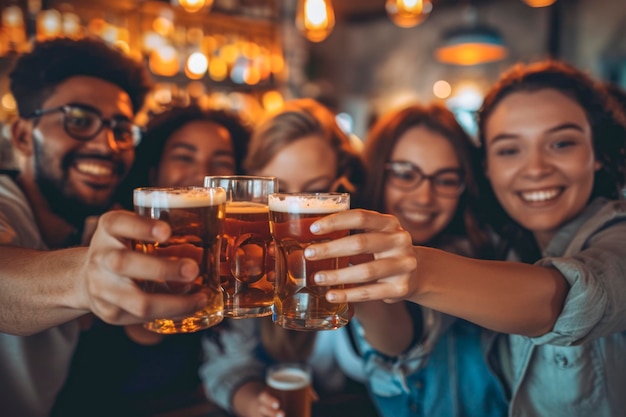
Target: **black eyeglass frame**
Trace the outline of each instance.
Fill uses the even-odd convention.
[[[127,150],[136,147],[141,141],[143,132],[142,128],[126,119],[120,119],[122,120],[104,118],[98,110],[88,106],[84,106],[76,104],[68,104],[48,109],[40,109],[36,110],[25,119],[38,119],[45,115],[59,112],[63,113],[63,127],[66,133],[74,139],[83,142],[88,142],[97,136],[102,130],[105,127],[109,128],[113,133],[117,145],[120,150]],[[68,121],[68,115],[71,110],[76,108],[91,113],[96,116],[100,123],[99,127],[92,134],[84,136],[78,135],[70,130],[67,125]],[[129,142],[117,140],[120,138],[119,132],[116,132],[115,127],[122,122],[128,122],[131,127],[131,132],[132,141]]]
[[[438,195],[442,197],[457,197],[462,194],[465,189],[466,185],[464,181],[464,173],[463,169],[457,168],[447,168],[439,170],[430,175],[425,174],[420,168],[411,162],[407,161],[393,161],[387,162],[384,166],[385,172],[399,173],[394,167],[398,165],[401,165],[417,175],[418,179],[410,186],[404,187],[390,181],[393,187],[406,191],[410,191],[419,187],[425,180],[429,181],[432,190]],[[450,193],[442,192],[437,186],[438,182],[435,180],[442,174],[454,173],[460,176],[460,184],[455,191]],[[388,175],[385,179],[389,179]]]

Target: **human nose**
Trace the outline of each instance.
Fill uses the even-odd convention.
[[[111,151],[118,153],[122,151],[113,131],[113,129],[108,125],[103,123],[100,129],[94,138],[87,143],[94,144],[91,146],[103,148],[101,149],[107,153]]]
[[[424,177],[417,185],[413,190],[409,192],[411,198],[422,203],[422,204],[430,202],[434,199],[434,192],[431,179],[426,177]]]
[[[527,155],[526,162],[524,168],[524,175],[534,178],[540,178],[550,173],[552,166],[547,155],[540,149],[531,149]]]

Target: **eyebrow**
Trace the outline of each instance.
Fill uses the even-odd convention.
[[[197,152],[197,147],[188,143],[180,142],[172,145],[171,150],[174,150],[180,148],[193,152]],[[219,157],[223,156],[228,157],[235,159],[234,158],[233,154],[228,151],[224,150],[219,150],[214,153],[213,157]]]
[[[76,107],[92,111],[103,117],[102,111],[98,108],[94,106],[81,102],[70,102],[64,105],[65,106]],[[122,119],[130,121],[132,118],[126,114],[120,113],[116,113],[112,115],[112,119]]]
[[[569,130],[569,129],[578,131],[582,133],[584,132],[583,127],[575,123],[570,122],[566,122],[548,129],[545,133],[549,134],[564,130]],[[490,143],[502,140],[513,139],[519,137],[519,135],[510,133],[504,133],[494,136]]]

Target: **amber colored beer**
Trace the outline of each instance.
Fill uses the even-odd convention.
[[[227,193],[225,235],[222,244],[220,262],[220,281],[223,289],[224,301],[224,316],[232,318],[245,318],[269,316],[272,312],[274,285],[273,281],[274,261],[269,224],[268,196],[279,189],[277,177],[236,175],[232,176],[206,176],[204,180],[205,187],[222,187]]]
[[[310,244],[332,240],[349,235],[347,230],[321,235],[315,235],[310,232],[309,228],[312,223],[326,215],[349,209],[349,194],[316,194],[313,200],[308,199],[308,194],[283,195],[284,200],[280,200],[281,194],[270,195],[270,229],[276,243],[276,288],[274,298],[274,308],[273,321],[282,327],[297,330],[323,330],[336,329],[347,324],[349,320],[348,303],[333,303],[326,301],[325,294],[331,287],[316,284],[313,279],[315,272],[343,268],[348,266],[348,258],[336,258],[314,261],[307,260],[304,256],[304,251]],[[319,199],[329,195],[338,201]]]
[[[226,216],[220,263],[220,280],[224,293],[224,315],[228,317],[259,317],[271,314],[271,308],[273,303],[274,285],[268,278],[268,272],[274,272],[274,257],[270,255],[270,245],[272,241],[269,228],[269,211],[266,204],[247,202],[229,202],[226,207]]]
[[[182,257],[194,259],[199,264],[199,275],[194,281],[186,283],[165,281],[135,280],[145,292],[171,294],[192,294],[204,291],[210,301],[205,308],[189,316],[157,319],[144,324],[147,329],[163,334],[193,332],[210,327],[222,321],[223,315],[223,298],[219,280],[218,261],[225,214],[225,192],[221,189],[209,189],[197,187],[182,188],[143,188],[134,190],[134,201],[135,211],[138,215],[167,222],[171,228],[171,236],[166,242],[135,242],[134,249],[149,254],[162,257]]]
[[[284,411],[286,417],[311,417],[311,386],[310,372],[304,367],[298,365],[284,364],[272,366],[268,371],[266,379],[266,384],[271,395],[279,400],[280,405],[280,409]]]

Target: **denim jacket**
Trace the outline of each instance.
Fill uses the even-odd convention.
[[[612,201],[597,199],[588,206],[583,213],[560,229],[546,249],[538,265],[555,268],[566,278],[570,287],[563,309],[551,332],[535,338],[513,335],[499,338],[498,343],[508,343],[511,379],[506,381],[512,392],[509,417],[621,417],[626,415],[626,201]]]
[[[377,352],[367,343],[363,334],[357,338],[364,357],[366,372],[369,378],[369,389],[381,415],[387,417],[499,417],[506,416],[507,404],[502,385],[488,367],[483,354],[495,334],[466,321],[458,319],[424,308],[425,326],[431,332],[422,342],[397,358],[389,358]]]

